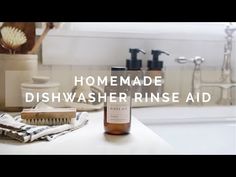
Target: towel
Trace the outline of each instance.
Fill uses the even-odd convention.
[[[71,124],[67,124],[55,126],[41,126],[31,125],[25,124],[22,120],[20,115],[13,117],[10,115],[6,113],[0,112],[0,135],[6,136],[12,139],[17,140],[24,143],[29,142],[31,142],[37,140],[42,140],[51,141],[59,137],[60,136],[78,129],[82,127],[87,124],[88,120],[88,113],[86,112],[77,112],[76,115],[76,120]]]

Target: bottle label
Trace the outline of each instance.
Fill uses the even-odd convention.
[[[131,105],[130,100],[132,100],[128,96],[126,102],[120,102],[118,96],[116,99],[112,99],[116,101],[115,102],[111,102],[110,98],[108,96],[107,103],[107,122],[109,123],[118,124],[129,123],[130,121],[130,113],[131,109],[130,107]]]

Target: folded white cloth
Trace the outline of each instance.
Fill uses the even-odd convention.
[[[6,113],[0,113],[0,135],[3,135],[22,142],[31,142],[37,140],[45,140],[50,141],[62,135],[80,128],[87,124],[88,120],[88,113],[86,112],[78,112],[76,115],[76,120],[72,123],[74,124],[67,124],[56,126],[40,126],[30,125],[23,123],[21,118],[20,115],[15,117],[13,117],[10,115]]]

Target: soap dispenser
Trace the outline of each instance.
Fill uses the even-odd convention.
[[[144,54],[146,54],[146,52],[144,50],[136,48],[132,48],[128,50],[131,54],[131,59],[127,59],[126,62],[127,72],[132,82],[137,76],[140,81],[144,80],[143,79],[142,62],[143,61],[137,58],[137,54],[140,52]],[[133,99],[136,92],[142,93],[142,86],[140,85],[136,85],[132,87],[132,97]]]
[[[169,55],[169,53],[159,50],[152,50],[151,53],[153,56],[152,60],[148,60],[147,65],[148,69],[147,71],[147,75],[151,77],[153,80],[155,77],[156,76],[160,76],[162,80],[162,82],[161,86],[156,86],[153,81],[152,83],[148,88],[148,95],[150,96],[151,92],[152,93],[156,95],[158,92],[160,95],[161,96],[162,95],[164,86],[164,76],[163,65],[163,61],[159,61],[159,57],[162,53],[163,54]]]

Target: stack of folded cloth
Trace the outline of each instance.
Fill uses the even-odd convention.
[[[50,141],[60,136],[73,131],[82,127],[87,124],[88,120],[88,113],[86,112],[77,112],[76,115],[75,121],[72,122],[74,123],[60,125],[48,126],[49,125],[43,126],[31,125],[27,124],[22,120],[20,115],[13,117],[10,115],[6,113],[0,113],[0,135],[6,136],[12,139],[17,140],[21,142],[31,142],[37,140],[43,140]]]

